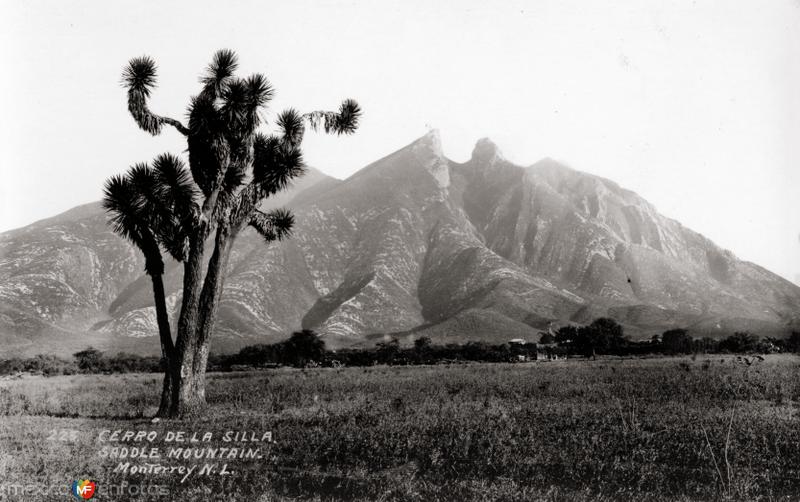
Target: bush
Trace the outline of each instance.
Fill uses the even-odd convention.
[[[786,349],[791,352],[800,353],[800,332],[797,331],[793,331],[788,339],[785,343]]]
[[[102,369],[101,367],[102,353],[98,350],[90,347],[86,349],[73,354],[79,369],[84,372],[93,373]]]
[[[324,359],[325,351],[325,343],[313,330],[301,330],[303,331],[293,333],[287,341],[283,342],[282,353],[282,363],[289,364],[295,366],[304,366],[310,362],[319,363]]]
[[[628,342],[624,339],[622,326],[611,318],[598,318],[588,326],[577,327],[573,326],[566,326],[559,329],[555,337],[558,344],[565,347],[569,352],[582,354],[588,357],[597,354],[621,354]]]
[[[675,329],[664,332],[661,338],[661,343],[665,352],[670,353],[690,353],[693,349],[693,340],[691,336],[689,336],[687,330],[683,329]]]
[[[46,376],[63,375],[67,375],[77,373],[78,369],[75,363],[50,355],[38,355],[34,357],[25,359],[16,358],[0,361],[0,373],[5,375],[26,372],[36,374],[41,374]]]
[[[719,346],[720,350],[729,352],[738,353],[754,352],[757,351],[759,340],[756,336],[748,332],[738,332],[733,335],[726,338],[720,342]]]

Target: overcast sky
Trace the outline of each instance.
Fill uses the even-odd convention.
[[[265,72],[277,90],[274,108],[335,108],[343,97],[357,98],[365,112],[358,134],[345,138],[312,137],[305,143],[308,162],[331,175],[342,178],[424,134],[431,127],[439,128],[446,156],[464,162],[479,137],[490,136],[510,161],[527,166],[547,155],[580,170],[610,178],[639,193],[665,214],[702,233],[744,259],[754,261],[790,279],[800,279],[800,1],[544,1],[504,2],[470,1],[188,2],[13,1],[0,5],[0,55],[5,68],[0,83],[0,232],[100,198],[104,178],[164,151],[180,152],[186,146],[171,128],[155,139],[137,129],[127,111],[119,74],[129,58],[147,53],[159,63],[159,84],[151,105],[157,113],[183,118],[188,97],[198,91],[197,77],[217,48],[232,48],[239,53],[242,73]]]

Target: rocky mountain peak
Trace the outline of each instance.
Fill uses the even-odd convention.
[[[502,160],[503,158],[498,146],[488,138],[485,137],[478,140],[472,152],[472,160],[481,163],[493,163],[498,160]]]
[[[448,163],[442,151],[440,132],[436,129],[432,129],[412,144],[412,151],[425,168],[435,179],[440,188],[445,188],[449,186],[450,182]]]
[[[431,129],[424,135],[412,143],[412,146],[414,150],[418,155],[426,157],[443,157],[443,153],[441,143],[441,137],[438,129]]]

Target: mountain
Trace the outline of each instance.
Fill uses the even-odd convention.
[[[438,135],[434,131],[341,181],[313,171],[267,205],[291,207],[297,218],[292,239],[267,246],[257,234],[247,230],[239,237],[230,261],[213,350],[230,351],[247,344],[275,342],[301,326],[323,333],[330,347],[370,344],[391,335],[406,340],[425,335],[441,341],[535,339],[538,331],[572,322],[584,324],[601,315],[616,318],[632,337],[647,337],[673,327],[687,327],[694,336],[720,336],[746,329],[762,335],[781,336],[800,326],[800,288],[763,268],[741,260],[699,234],[658,213],[649,202],[609,180],[574,170],[547,158],[527,168],[509,163],[489,139],[478,140],[470,160],[459,164],[444,157]],[[105,350],[156,353],[158,346],[149,279],[143,275],[143,260],[131,247],[111,233],[99,203],[93,203],[0,235],[0,341],[6,353],[74,352],[90,344]],[[165,279],[169,306],[175,310],[180,296],[180,265],[168,265]]]

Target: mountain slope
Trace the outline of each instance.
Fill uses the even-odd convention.
[[[574,170],[548,159],[528,167],[512,165],[486,138],[478,142],[469,161],[455,164],[443,155],[437,133],[431,133],[340,181],[315,171],[267,205],[292,207],[297,221],[292,239],[266,246],[256,233],[245,230],[235,245],[223,294],[213,351],[229,351],[246,344],[272,342],[303,326],[323,333],[331,347],[371,343],[385,333],[409,337],[428,335],[438,340],[504,340],[521,337],[534,338],[539,329],[610,315],[625,324],[627,334],[644,337],[674,326],[689,327],[695,335],[722,335],[745,328],[762,334],[781,335],[800,324],[800,288],[755,265],[740,260],[702,236],[659,214],[647,201],[611,181]],[[109,232],[100,204],[90,204],[0,236],[0,336],[6,352],[52,352],[77,350],[91,343],[104,349],[155,353],[158,349],[149,280],[143,273],[143,261],[132,248]],[[165,280],[170,308],[175,309],[180,297],[180,265],[169,264]]]

